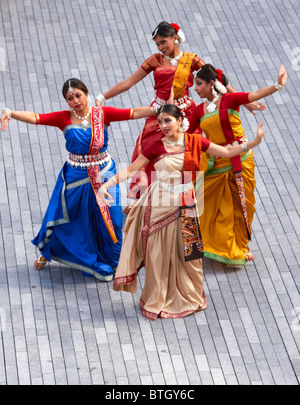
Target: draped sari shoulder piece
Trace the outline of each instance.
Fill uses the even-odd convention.
[[[103,219],[107,229],[112,239],[115,243],[118,242],[115,233],[112,220],[107,206],[103,204],[98,193],[101,186],[101,177],[99,165],[94,165],[87,168],[88,173],[95,196]],[[93,107],[92,110],[91,122],[92,126],[92,134],[90,147],[89,154],[94,155],[98,153],[102,148],[104,144],[104,118],[103,114],[102,107]]]
[[[174,77],[173,81],[174,97],[176,99],[184,97],[187,85],[188,78],[190,73],[192,62],[194,58],[196,55],[192,53],[187,53],[185,52],[178,63],[176,71]]]

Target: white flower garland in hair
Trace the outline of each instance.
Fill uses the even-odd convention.
[[[184,32],[183,33],[182,29],[179,29],[178,33],[177,31],[178,38],[178,42],[180,43],[184,43],[186,39]]]
[[[223,94],[227,93],[227,89],[226,88],[220,81],[216,79],[215,82],[215,89],[220,93],[223,95]]]
[[[185,118],[187,117],[183,118],[182,123],[182,130],[184,133],[187,132],[187,131],[189,127],[189,122],[187,118]]]

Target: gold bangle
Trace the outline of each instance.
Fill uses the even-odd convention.
[[[37,124],[38,126],[40,122],[40,118],[39,114],[35,113],[36,126]]]

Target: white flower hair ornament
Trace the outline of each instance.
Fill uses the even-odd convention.
[[[178,42],[180,43],[184,43],[186,39],[184,32],[182,30],[179,25],[173,23],[169,24],[175,29],[178,36]]]
[[[215,88],[219,93],[223,94],[227,93],[227,90],[225,86],[217,79],[215,81]]]
[[[225,86],[223,85],[222,80],[223,74],[222,70],[218,69],[216,69],[217,74],[217,78],[215,80],[215,88],[219,93],[223,94],[227,93],[227,90]]]
[[[187,131],[189,127],[189,122],[187,118],[185,118],[187,117],[183,118],[182,123],[182,130],[184,133],[187,132]]]

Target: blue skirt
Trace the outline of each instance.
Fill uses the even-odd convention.
[[[91,275],[102,281],[111,281],[114,276],[114,270],[117,266],[121,249],[122,237],[123,214],[120,204],[119,186],[109,189],[109,193],[113,198],[115,203],[109,209],[118,243],[113,242],[104,222],[91,185],[86,169],[74,168],[65,163],[59,175],[39,232],[32,242],[39,250],[44,258],[49,261],[54,260],[76,269],[83,271],[85,275]],[[101,172],[101,183],[105,182],[116,173],[116,164],[112,159]]]

